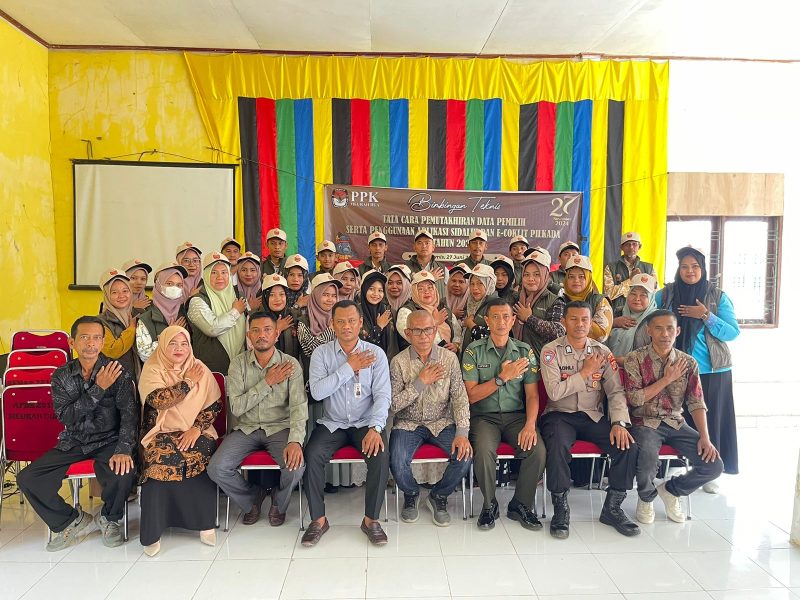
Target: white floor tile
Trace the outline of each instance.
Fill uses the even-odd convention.
[[[219,600],[225,598],[234,598],[238,600],[266,600],[279,598],[291,559],[272,559],[270,560],[237,560],[215,561],[207,572],[202,582],[194,595],[194,600]]]
[[[162,535],[160,552],[154,557],[143,556],[142,560],[149,562],[210,561],[215,559],[225,542],[228,535],[218,528],[217,533],[217,541],[215,546],[209,546],[200,542],[199,532],[179,529],[170,529]],[[138,545],[138,540],[133,543]]]
[[[339,525],[330,527],[329,531],[324,535],[316,546],[308,548],[302,546],[302,535],[298,535],[293,556],[297,558],[366,558],[370,542],[360,527]]]
[[[567,594],[560,594],[545,596],[541,596],[538,598],[545,600],[624,600],[625,596],[619,593],[612,594],[590,594],[586,595],[582,594],[577,595]]]
[[[579,555],[534,555],[520,556],[520,560],[534,588],[535,593],[541,596],[560,593],[577,594],[598,594],[617,593],[619,590],[605,572],[595,557],[589,554]]]
[[[130,537],[128,542],[114,548],[108,548],[103,545],[100,532],[96,531],[87,536],[83,541],[68,552],[62,560],[66,563],[79,563],[125,562],[132,563],[144,554],[137,538]]]
[[[142,561],[133,565],[108,596],[109,600],[138,600],[144,597],[154,600],[190,600],[193,596],[211,565],[211,561],[186,561],[178,563],[170,562],[154,562]],[[152,585],[147,584],[152,581]]]
[[[0,562],[41,562],[55,564],[61,561],[73,548],[69,548],[58,552],[47,552],[45,548],[47,543],[47,527],[31,527],[24,531],[19,532],[14,538],[0,548]]]
[[[711,596],[714,600],[796,600],[796,596],[788,589],[784,588],[768,588],[766,589],[731,590],[723,591],[713,591],[709,592]]]
[[[43,577],[52,567],[46,563],[31,563],[27,564],[11,563],[0,563],[0,581],[2,586],[1,597],[7,600],[14,600],[21,597],[25,593]]]
[[[532,532],[524,529],[514,522],[504,522],[506,532],[518,554],[522,555],[543,554],[587,554],[592,553],[590,549],[577,533],[564,540],[552,537],[549,532],[549,521],[545,522],[542,532]]]
[[[640,526],[643,531],[655,540],[659,547],[667,552],[712,551],[731,551],[731,543],[701,520],[692,520],[684,523],[660,522]]]
[[[512,555],[517,554],[503,524],[496,522],[494,530],[480,530],[476,525],[476,520],[465,522],[454,523],[449,527],[436,529],[440,544],[443,556],[458,556]],[[530,536],[544,536],[544,531],[526,531]],[[517,523],[512,524],[522,529]]]
[[[623,553],[614,555],[606,554],[597,556],[598,561],[620,591],[624,593],[665,592],[673,593],[680,592],[700,591],[701,588],[690,575],[664,552],[649,554],[631,554]]]
[[[730,552],[696,552],[671,554],[672,558],[682,567],[706,590],[749,589],[780,587],[780,583],[766,572],[743,553],[739,551]]]
[[[480,600],[537,600],[538,596],[534,595],[492,596],[488,595],[486,596],[482,596]],[[474,597],[466,596],[453,596],[451,600],[475,600]],[[570,596],[571,599],[579,598],[577,599],[580,600],[580,597]],[[551,600],[549,597],[547,600]]]
[[[84,563],[58,564],[50,570],[22,597],[26,600],[52,600],[56,597],[60,600],[101,600],[107,597],[130,568],[131,564],[121,563],[105,563],[96,565]],[[142,581],[138,580],[137,588],[140,595]]]
[[[749,557],[759,565],[782,584],[788,587],[800,587],[800,549],[796,548],[789,549],[763,550],[748,553]]]
[[[279,527],[271,527],[262,521],[249,526],[238,524],[231,530],[222,544],[216,560],[291,558],[295,548],[295,544],[301,532],[297,528],[287,524]]]
[[[787,533],[768,521],[745,519],[736,520],[730,519],[705,520],[707,525],[724,537],[736,548],[748,549],[753,548],[791,548],[791,544]]]
[[[406,597],[428,597],[447,596],[450,592],[447,575],[443,559],[439,557],[394,557],[368,558],[366,598],[384,598],[389,596]]]
[[[681,600],[709,600],[713,597],[708,592],[702,591],[697,591],[695,592],[682,592],[678,595],[671,593],[661,593],[657,592],[634,594],[625,594],[624,596],[625,600],[671,600],[678,598]]]
[[[442,556],[438,534],[439,527],[432,524],[418,523],[411,524],[390,522],[390,524],[384,526],[389,542],[383,546],[376,546],[368,543],[367,553],[369,557],[403,556]]]
[[[463,556],[445,556],[445,562],[449,584],[452,596],[478,596],[482,597],[494,595],[534,595],[535,593],[523,567],[516,555],[512,556],[497,556],[487,552],[479,561]]]
[[[20,531],[26,529],[33,523],[43,523],[36,513],[28,504],[20,505],[16,496],[4,499],[2,511],[2,515],[0,515],[0,531],[13,530]]]
[[[578,535],[594,554],[644,552],[659,552],[661,548],[652,537],[643,531],[638,536],[628,537],[624,536],[611,527],[594,521],[590,522],[571,522],[571,531]]]
[[[295,558],[291,561],[280,598],[290,599],[364,598],[366,593],[367,558],[339,558],[299,559]]]

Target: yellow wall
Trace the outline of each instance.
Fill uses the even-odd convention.
[[[153,149],[211,162],[214,157],[206,148],[209,144],[198,110],[183,56],[179,53],[153,52],[51,51],[49,58],[49,85],[50,125],[52,144],[52,179],[56,228],[55,236],[58,259],[58,282],[61,298],[61,315],[65,326],[82,314],[96,314],[101,296],[99,292],[68,290],[73,281],[73,207],[72,158],[87,158],[87,145],[81,139],[92,139],[94,158],[114,157]],[[146,227],[154,215],[120,214],[120,227]],[[180,158],[156,155],[145,157],[147,161],[186,162]],[[146,254],[145,249],[130,248],[131,255]],[[164,262],[174,257],[163,257]]]
[[[61,318],[55,261],[53,202],[50,167],[50,140],[48,122],[48,51],[0,18],[0,268],[3,274],[2,299],[0,303],[0,353],[9,352],[12,331],[22,328],[52,328],[60,324]]]

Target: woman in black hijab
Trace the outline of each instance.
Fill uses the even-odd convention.
[[[397,354],[398,350],[396,338],[392,321],[392,313],[386,297],[385,288],[387,276],[373,269],[363,274],[360,291],[360,302],[363,315],[363,325],[360,335],[361,339],[377,345],[383,349],[389,361]]]

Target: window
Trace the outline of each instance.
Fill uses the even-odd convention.
[[[781,217],[670,217],[667,226],[667,241],[666,280],[672,281],[679,265],[675,253],[682,246],[692,245],[704,251],[707,258],[708,278],[720,286],[733,301],[738,321],[742,326],[777,326],[778,320],[780,230]]]

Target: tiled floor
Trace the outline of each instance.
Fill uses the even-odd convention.
[[[0,524],[0,600],[112,598],[247,600],[251,598],[504,598],[681,599],[797,600],[800,596],[800,551],[788,542],[800,428],[743,428],[740,432],[741,476],[723,478],[721,495],[694,494],[692,501],[694,519],[680,526],[667,521],[658,500],[656,523],[644,527],[640,537],[627,539],[596,521],[604,493],[576,489],[571,492],[572,532],[568,541],[553,540],[546,531],[530,532],[502,517],[494,531],[484,532],[458,517],[459,495],[451,496],[452,526],[438,529],[430,521],[427,506],[421,502],[421,520],[415,524],[396,523],[392,495],[387,547],[371,547],[358,527],[364,499],[361,488],[326,497],[332,528],[315,549],[301,547],[296,500],[284,527],[270,528],[264,521],[248,528],[237,522],[228,533],[219,530],[217,547],[202,546],[196,534],[175,530],[162,538],[162,551],[156,558],[145,558],[138,542],[138,507],[131,505],[131,541],[119,549],[105,549],[95,531],[75,547],[53,555],[44,551],[46,528],[34,513],[13,498],[5,503]],[[636,502],[632,493],[624,505],[631,513]],[[509,490],[500,493],[501,507],[509,501]]]

